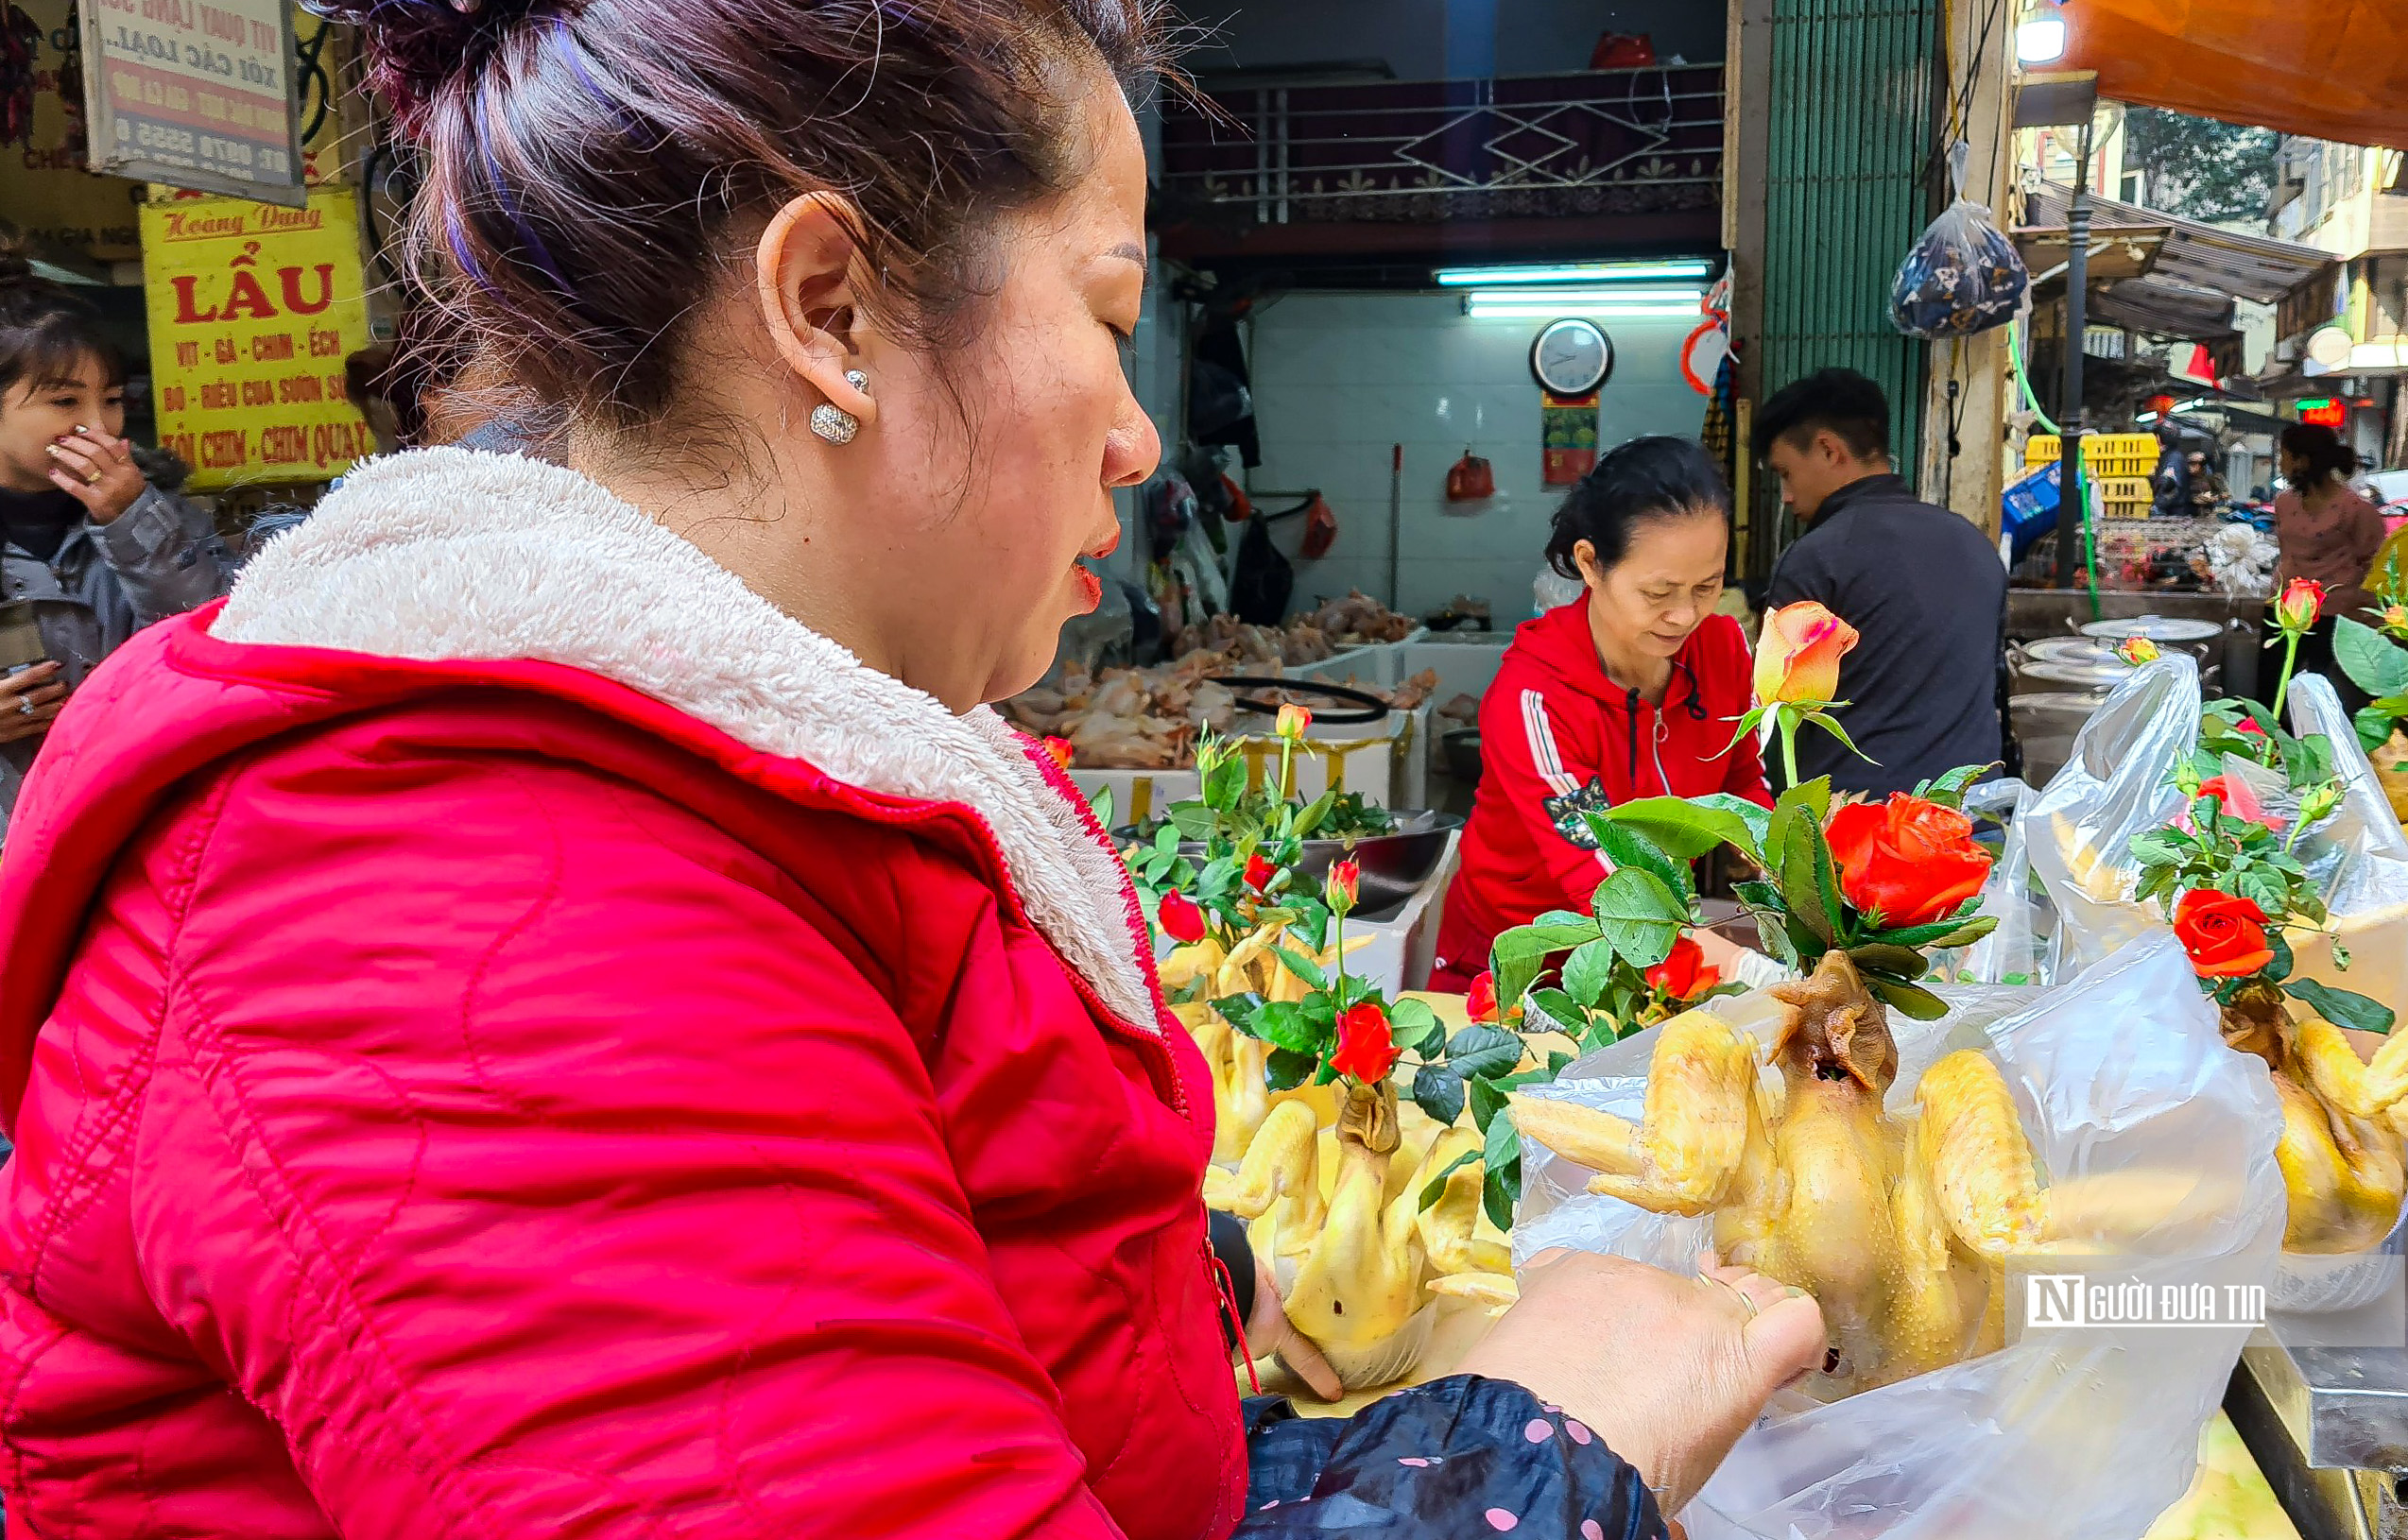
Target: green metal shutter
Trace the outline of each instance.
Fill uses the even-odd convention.
[[[1911,481],[1918,462],[1928,346],[1898,333],[1887,318],[1887,300],[1897,267],[1928,221],[1937,91],[1935,63],[1941,0],[1774,0],[1760,380],[1764,395],[1821,367],[1851,367],[1880,383],[1891,400],[1893,457]]]

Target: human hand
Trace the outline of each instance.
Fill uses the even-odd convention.
[[[1744,1268],[1706,1265],[1703,1276],[1690,1279],[1621,1258],[1557,1250],[1536,1256],[1520,1273],[1521,1299],[1461,1364],[1460,1371],[1515,1382],[1592,1429],[1611,1450],[1637,1467],[1667,1516],[1685,1507],[1777,1389],[1824,1362],[1825,1325],[1814,1299]]]
[[[60,665],[54,660],[43,660],[7,678],[0,678],[0,744],[40,736],[61,710],[68,692],[63,685],[47,683],[58,675]]]
[[[125,512],[141,495],[147,484],[130,457],[130,443],[92,428],[79,428],[77,434],[62,436],[45,447],[56,463],[49,470],[50,479],[82,504],[94,523],[108,524]]]
[[[1274,1273],[1266,1259],[1257,1257],[1254,1305],[1245,1327],[1247,1345],[1255,1353],[1272,1352],[1305,1383],[1315,1395],[1325,1401],[1336,1401],[1344,1394],[1340,1381],[1317,1346],[1295,1328],[1285,1313]]]

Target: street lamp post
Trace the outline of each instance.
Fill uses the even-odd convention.
[[[2084,510],[2078,502],[2077,475],[2087,419],[2083,403],[2089,246],[2092,213],[2088,190],[2093,117],[2086,115],[2080,128],[2078,164],[2067,215],[2067,301],[2061,423],[2060,497],[2057,525],[2056,575],[2059,589],[2074,588]]]

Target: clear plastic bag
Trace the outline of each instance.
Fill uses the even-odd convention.
[[[2347,970],[2334,966],[2331,936],[2295,937],[2296,972],[2333,987],[2361,993],[2408,1017],[2408,833],[2392,813],[2382,783],[2331,683],[2317,675],[2295,677],[2288,698],[2291,729],[2300,737],[2322,733],[2331,744],[2333,765],[2346,789],[2343,805],[2302,844],[2313,847],[2309,870],[2317,877],[2336,932],[2350,959]]]
[[[2175,765],[2196,743],[2202,700],[2196,662],[2186,655],[2168,653],[2125,678],[2077,733],[2066,765],[2022,811],[2023,851],[2055,913],[2055,932],[2038,952],[2038,983],[2070,978],[2141,936],[2167,929],[2163,914],[2134,901],[2139,872],[2128,852],[2131,837],[2163,826],[2178,813],[2183,799],[2170,779]]]
[[[1681,1519],[1694,1540],[2016,1540],[2034,1534],[2141,1535],[2191,1480],[2199,1432],[2220,1401],[2246,1327],[2152,1331],[2031,1333],[2001,1351],[1825,1405],[1785,1395],[1747,1432]],[[2127,1274],[2150,1286],[2189,1281],[2211,1264],[2218,1280],[2271,1284],[2283,1225],[2284,1191],[2273,1154],[2280,1116],[2264,1063],[2227,1050],[2179,946],[2165,933],[2143,939],[2061,988],[1940,988],[1952,1011],[1935,1023],[1891,1018],[1901,1062],[1889,1110],[1908,1109],[1922,1070],[1953,1048],[1985,1045],[2004,1069],[2045,1177],[2053,1183],[2125,1172],[2179,1183],[2175,1223],[2134,1238]],[[1711,1221],[1659,1216],[1585,1190],[1587,1172],[1533,1143],[1524,1149],[1524,1198],[1513,1234],[1517,1261],[1554,1245],[1603,1252],[1690,1273]],[[1656,1028],[1584,1057],[1553,1085],[1529,1091],[1637,1117]],[[1758,996],[1714,1001],[1715,1013],[1763,1035],[1777,1006]]]
[[[1956,199],[1931,223],[1899,268],[1891,297],[1891,317],[1898,329],[1909,335],[1940,341],[1972,335],[2011,321],[2027,302],[2031,278],[2021,257],[1987,208],[1961,196],[1968,147],[1961,141],[1951,149]]]
[[[2022,814],[2039,795],[2020,779],[2004,779],[1969,788],[1965,800],[1966,812],[2003,821],[2006,830],[2004,842],[1982,894],[1981,913],[1998,919],[1996,930],[1941,963],[1945,976],[1990,984],[2029,984],[2042,980],[2046,950],[2054,930],[2054,911],[2034,882],[2026,843],[2029,827]]]

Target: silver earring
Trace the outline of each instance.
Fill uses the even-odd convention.
[[[813,409],[809,421],[811,430],[825,441],[839,446],[851,443],[861,426],[857,418],[830,402],[822,402]],[[845,380],[858,391],[867,392],[869,381],[865,373],[857,369],[846,371]]]

